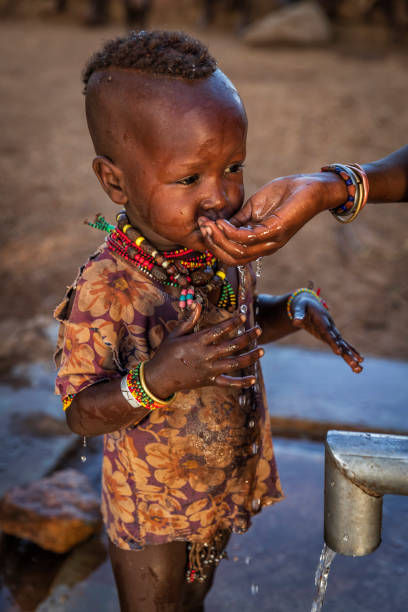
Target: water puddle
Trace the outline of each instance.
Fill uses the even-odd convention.
[[[336,553],[325,544],[321,554],[315,576],[316,593],[312,605],[311,612],[320,612],[322,608],[327,588],[327,583],[331,565]]]

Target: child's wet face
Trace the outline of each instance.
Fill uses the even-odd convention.
[[[242,205],[244,196],[242,167],[245,157],[246,133],[246,116],[239,98],[229,82],[221,72],[217,71],[212,77],[203,81],[189,82],[167,79],[154,82],[149,96],[132,107],[132,96],[128,98],[129,108],[117,157],[114,161],[123,173],[124,188],[128,201],[126,207],[130,222],[160,249],[169,249],[179,246],[202,250],[204,246],[198,224],[198,218],[203,215],[210,218],[230,218]]]

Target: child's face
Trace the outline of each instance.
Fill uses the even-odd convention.
[[[198,250],[205,249],[197,219],[203,215],[212,219],[223,218],[228,219],[242,206],[244,194],[242,166],[245,156],[247,122],[242,104],[231,84],[221,72],[217,71],[208,80],[188,82],[174,79],[148,79],[150,91],[148,98],[135,102],[130,92],[122,109],[125,114],[122,135],[113,160],[121,173],[121,187],[127,199],[125,206],[130,221],[150,241],[163,250],[182,246]]]

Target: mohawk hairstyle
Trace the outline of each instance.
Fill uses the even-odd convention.
[[[199,41],[182,32],[172,31],[142,31],[136,32],[130,32],[128,36],[109,40],[100,51],[96,52],[90,59],[86,65],[83,72],[84,93],[86,94],[88,81],[94,72],[111,67],[128,68],[155,75],[163,75],[188,79],[203,79],[211,75],[216,69],[216,61],[209,53],[207,47]]]

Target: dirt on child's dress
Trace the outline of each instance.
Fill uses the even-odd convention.
[[[244,394],[240,389],[212,386],[178,393],[174,402],[151,413],[138,424],[104,435],[102,498],[102,510],[108,536],[121,549],[138,549],[146,545],[160,544],[177,540],[193,542],[211,542],[218,530],[246,531],[250,524],[250,517],[263,507],[283,499],[274,456],[261,372],[254,401],[243,401]],[[141,360],[149,359],[181,318],[177,294],[172,288],[164,288],[127,262],[111,252],[105,243],[81,270],[77,279],[54,314],[61,322],[56,358],[59,369],[56,384],[56,394],[78,393],[90,385],[106,380],[119,379]],[[200,330],[233,316],[228,311],[209,304],[200,320]],[[248,272],[246,281],[247,327],[253,325],[253,279]]]

